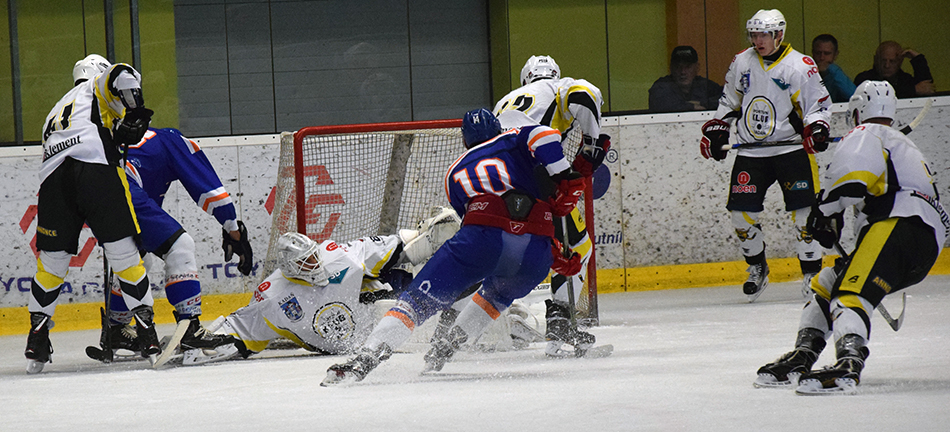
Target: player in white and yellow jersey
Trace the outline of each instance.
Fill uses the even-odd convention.
[[[564,137],[575,127],[579,127],[583,134],[583,141],[574,162],[574,169],[589,179],[592,174],[602,163],[610,144],[610,137],[601,133],[601,108],[603,100],[600,90],[586,80],[560,76],[560,68],[550,56],[531,56],[523,67],[520,77],[522,86],[507,94],[496,103],[493,112],[501,123],[503,129],[539,124],[557,129]],[[571,326],[568,291],[565,287],[569,278],[554,272],[551,279],[552,300],[547,301],[546,324],[546,338],[550,341],[545,351],[551,355],[557,354],[564,343],[575,345],[582,341],[592,340],[593,336]],[[594,248],[580,213],[576,208],[568,219],[566,239],[570,248],[581,255],[583,264],[581,272],[572,277],[574,289],[574,305],[578,302],[587,273],[586,267]],[[565,239],[561,222],[556,224],[556,238]]]
[[[152,112],[144,107],[140,74],[127,64],[113,65],[99,55],[91,55],[76,63],[73,71],[74,87],[54,107],[46,118],[42,139],[44,154],[39,176],[41,184],[38,196],[37,251],[37,271],[33,279],[28,309],[31,315],[31,327],[25,352],[28,373],[40,372],[52,353],[48,333],[61,288],[68,270],[71,256],[77,253],[79,235],[84,223],[91,228],[121,285],[124,297],[137,322],[139,341],[144,358],[160,353],[157,335],[152,325],[152,297],[146,273],[133,238],[140,231],[130,202],[128,184],[120,162],[123,146],[139,142],[147,129]]]
[[[807,225],[814,238],[827,248],[834,247],[839,240],[845,208],[854,206],[857,237],[856,250],[833,268],[824,268],[812,284],[813,295],[803,310],[795,349],[774,362],[759,368],[758,386],[793,385],[795,375],[800,375],[797,392],[804,394],[853,393],[869,353],[867,346],[872,313],[884,297],[922,281],[933,265],[950,231],[950,218],[941,205],[927,160],[916,146],[902,133],[891,127],[897,98],[893,87],[885,81],[867,81],[859,85],[849,102],[849,112],[855,126],[838,144],[831,162],[821,179],[822,189]],[[825,346],[828,335],[833,335],[837,359],[835,364],[821,370],[809,371]]]
[[[745,144],[782,142],[802,138],[802,145],[752,147],[740,149],[734,162],[727,206],[750,274],[742,288],[751,303],[767,288],[769,273],[762,230],[758,221],[767,189],[777,181],[783,193],[786,211],[790,211],[797,230],[797,251],[803,276],[803,294],[807,294],[808,281],[821,269],[821,249],[804,227],[817,189],[818,170],[813,154],[827,149],[831,100],[813,60],[782,43],[786,25],[784,17],[779,10],[759,10],[746,24],[752,46],[736,55],[727,73],[722,96],[714,118],[704,124],[700,151],[705,158],[724,159],[727,152],[721,147],[728,143],[730,121],[737,118],[738,142]]]

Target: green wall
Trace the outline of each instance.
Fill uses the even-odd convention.
[[[10,0],[4,3],[0,55],[0,105],[0,142],[15,142],[13,111],[8,11],[9,1],[16,1],[23,125],[23,137],[25,141],[40,141],[42,124],[50,109],[72,86],[71,72],[76,61],[93,52],[106,56],[106,40],[104,2],[100,0],[83,2],[72,0]],[[143,76],[143,91],[147,106],[157,111],[152,124],[164,127],[178,127],[177,74],[175,63],[173,0],[138,0],[142,63],[140,70]],[[113,0],[115,61],[132,64],[130,2],[126,0]]]

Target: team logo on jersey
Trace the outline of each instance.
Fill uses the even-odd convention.
[[[750,81],[751,71],[746,71],[741,73],[739,82],[741,93],[746,94],[750,87]]]
[[[772,102],[767,98],[763,96],[754,97],[747,107],[745,117],[745,126],[754,139],[758,141],[764,140],[774,132],[776,110]]]
[[[345,268],[341,271],[336,273],[328,278],[328,282],[333,284],[337,284],[341,283],[349,268]]]
[[[347,305],[339,302],[335,302],[324,305],[314,316],[313,323],[313,328],[315,332],[328,341],[344,341],[351,337],[355,332],[356,326],[352,311]]]
[[[303,318],[303,311],[298,301],[292,293],[289,297],[284,299],[280,304],[280,308],[288,318],[293,322],[298,321]]]

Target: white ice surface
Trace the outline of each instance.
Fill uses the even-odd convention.
[[[53,360],[39,376],[25,375],[24,336],[0,336],[0,431],[139,431],[166,430],[219,431],[268,430],[293,431],[582,431],[950,431],[950,276],[934,276],[909,290],[905,325],[895,334],[878,315],[874,316],[869,360],[856,396],[797,397],[792,390],[753,389],[756,369],[793,347],[801,305],[799,283],[772,284],[755,304],[748,304],[738,287],[691,289],[601,295],[602,326],[593,329],[600,343],[612,343],[617,350],[608,358],[553,360],[544,357],[541,343],[519,352],[461,353],[437,375],[421,376],[422,352],[396,354],[361,382],[347,387],[320,388],[327,367],[345,358],[338,356],[308,356],[302,351],[273,351],[265,358],[153,371],[142,361],[104,366],[86,358],[82,348],[98,343],[98,331],[52,333]],[[826,349],[816,367],[833,362],[833,349]],[[894,297],[884,301],[894,314],[901,303]],[[160,326],[160,334],[170,334],[172,326]]]

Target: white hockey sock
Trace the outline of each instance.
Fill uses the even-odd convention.
[[[382,344],[386,344],[392,349],[396,349],[408,340],[411,335],[413,330],[401,319],[395,316],[391,313],[387,313],[377,324],[370,335],[361,347],[376,352]]]

